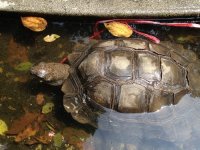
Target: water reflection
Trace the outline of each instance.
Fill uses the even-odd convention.
[[[163,108],[159,111],[152,113],[130,114],[124,114],[118,113],[114,111],[108,111],[98,117],[98,128],[93,135],[85,144],[85,149],[88,149],[88,145],[91,149],[92,146],[95,150],[103,150],[101,149],[110,150],[141,150],[150,149],[154,150],[185,149],[199,149],[200,145],[200,108],[200,98],[194,98],[187,94],[182,99],[177,105],[168,106]]]

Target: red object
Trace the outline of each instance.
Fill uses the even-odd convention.
[[[111,22],[115,21],[127,24],[129,23],[138,24],[154,24],[167,26],[180,27],[185,27],[196,28],[200,28],[200,24],[192,23],[188,22],[190,23],[181,22],[169,23],[165,23],[154,21],[149,20],[133,19],[112,19],[108,20],[101,20],[96,22],[94,28],[94,32],[92,36],[91,35],[90,39],[100,37],[101,34],[104,30],[99,31],[98,29],[98,25],[104,23]],[[161,41],[158,38],[152,35],[151,35],[138,31],[131,27],[134,32],[147,38],[152,41],[156,43],[158,43]]]
[[[61,64],[62,62],[62,64],[66,62],[68,58],[67,57],[66,55],[60,62]]]

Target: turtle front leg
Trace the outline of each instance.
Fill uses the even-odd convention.
[[[82,97],[69,95],[64,95],[63,102],[64,107],[67,112],[70,113],[74,120],[75,120],[80,123],[85,124],[89,124],[95,127],[97,127],[97,114],[91,110],[91,108],[85,102],[85,100],[83,96]]]

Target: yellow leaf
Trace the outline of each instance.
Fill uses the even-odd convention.
[[[0,135],[4,135],[4,134],[8,129],[7,124],[2,120],[0,120]]]
[[[38,17],[21,17],[22,24],[26,27],[33,31],[38,32],[43,31],[46,27],[47,26],[47,22],[44,18]]]
[[[44,41],[47,42],[52,42],[59,38],[60,36],[56,34],[50,34],[52,35],[48,35],[43,38]]]
[[[133,34],[133,30],[132,29],[129,25],[119,22],[113,21],[114,22],[104,23],[104,25],[113,36],[120,37],[129,37]]]

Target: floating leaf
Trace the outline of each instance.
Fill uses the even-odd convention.
[[[26,112],[25,114],[18,119],[14,120],[10,128],[7,133],[7,134],[14,135],[15,135],[21,132],[22,131],[30,124],[39,117],[40,114],[36,113],[34,113]]]
[[[34,125],[30,124],[24,129],[26,130],[24,130],[17,135],[15,139],[15,142],[20,142],[25,139],[35,135],[37,132],[38,130],[39,132],[39,124],[38,123],[34,123]]]
[[[9,135],[16,135],[15,140],[15,142],[21,142],[22,140],[29,139],[29,137],[33,136],[40,130],[41,126],[41,122],[43,122],[45,117],[43,114],[35,113],[26,112],[23,116],[16,120],[14,120],[14,121],[7,133]],[[30,144],[31,143],[36,143],[32,141],[28,143]]]
[[[32,66],[32,63],[27,61],[28,62],[23,62],[19,64],[15,67],[15,70],[21,71],[25,71],[29,70]]]
[[[42,108],[42,112],[43,114],[47,114],[47,113],[51,112],[54,106],[54,104],[49,102],[50,103],[46,103]]]
[[[8,131],[8,128],[6,123],[2,120],[0,120],[0,135],[4,135],[5,132]]]
[[[44,98],[44,94],[42,93],[38,93],[36,96],[36,102],[38,105],[42,105],[44,103],[45,99]]]
[[[22,24],[29,29],[33,31],[38,32],[42,31],[46,28],[47,24],[47,22],[44,18],[38,17],[21,17]]]
[[[120,22],[112,21],[113,22],[104,23],[104,25],[113,36],[120,37],[130,37],[133,33],[133,31],[131,27],[127,24],[125,24]]]
[[[53,138],[54,144],[54,146],[59,147],[61,147],[63,140],[63,135],[62,137],[61,133],[56,133]]]
[[[52,42],[59,38],[60,36],[56,34],[50,34],[52,35],[48,35],[43,38],[44,41],[47,42]]]

